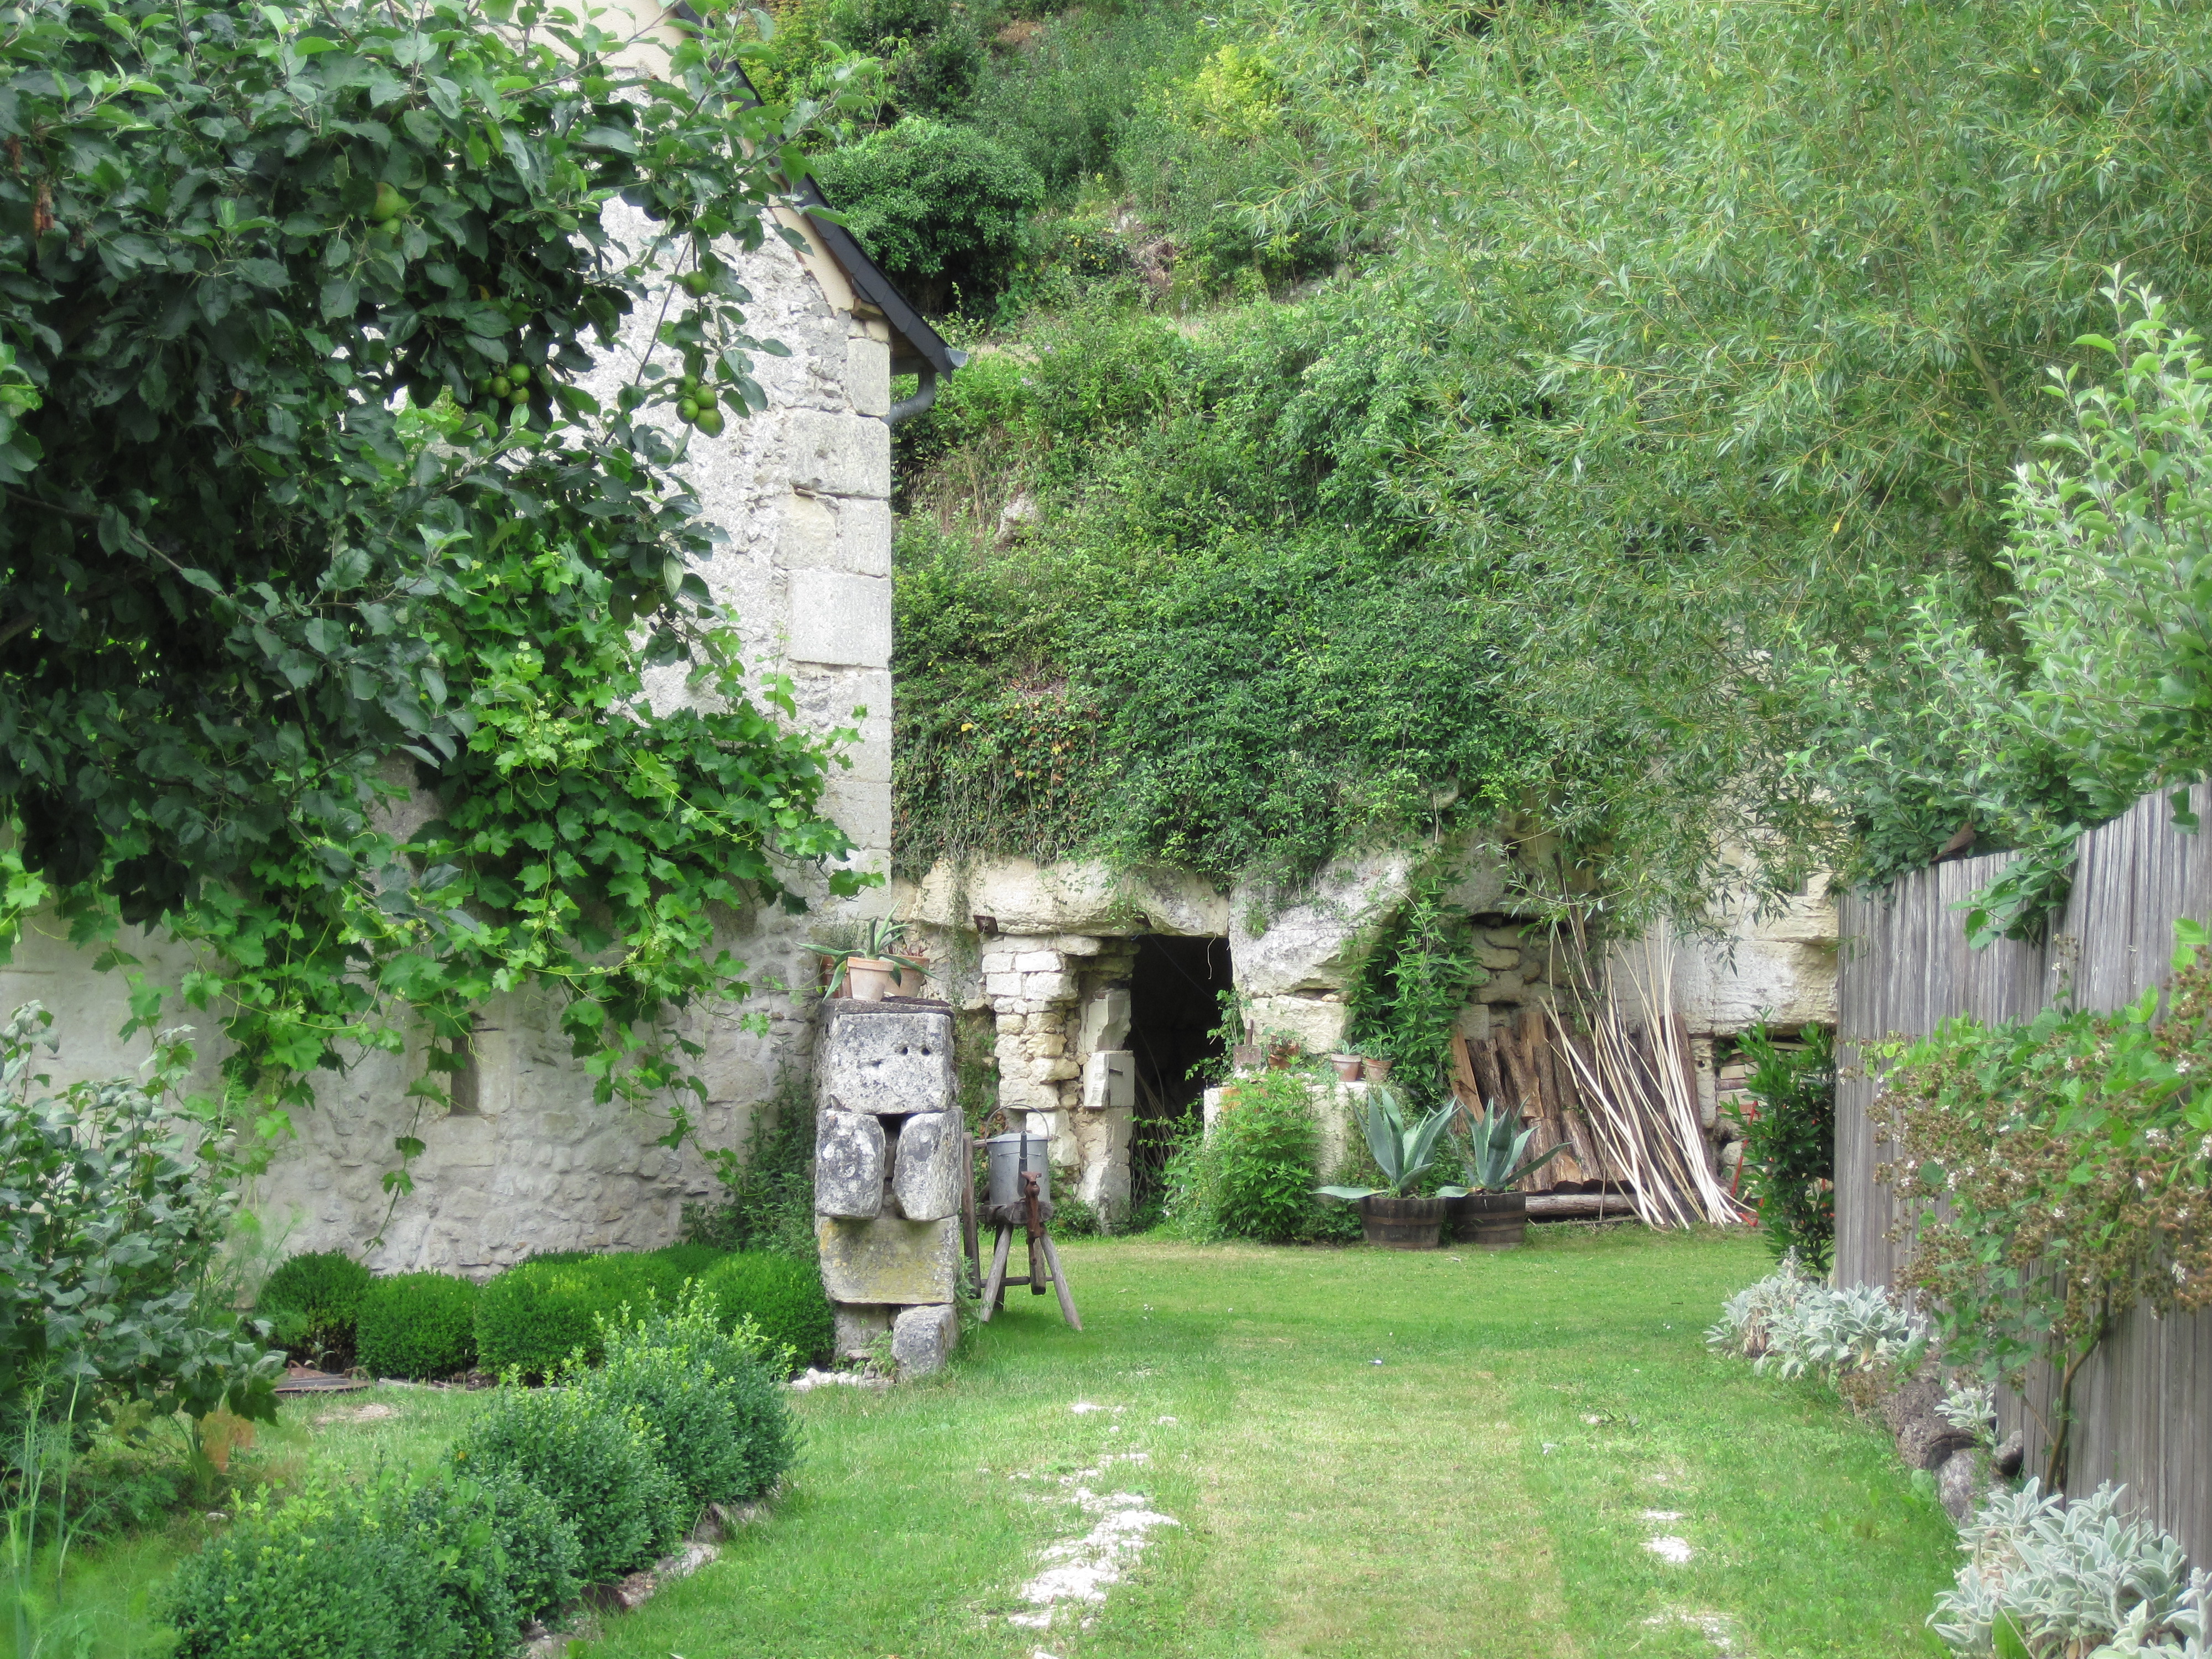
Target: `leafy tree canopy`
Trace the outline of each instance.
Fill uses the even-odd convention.
[[[480,998],[535,979],[566,994],[564,1024],[609,1091],[643,1096],[681,1078],[681,1048],[655,1024],[669,1006],[745,991],[745,967],[714,944],[714,908],[793,896],[790,874],[849,850],[817,805],[836,747],[793,734],[788,689],[746,687],[732,623],[693,568],[716,537],[683,483],[675,375],[701,376],[733,410],[763,405],[742,313],[748,296],[717,251],[761,246],[771,203],[805,167],[786,140],[820,112],[756,107],[718,64],[738,46],[721,25],[649,55],[580,8],[482,0],[236,7],[173,0],[24,0],[0,9],[0,799],[19,836],[14,904],[53,891],[88,934],[118,917],[203,945],[186,996],[222,1016],[234,1081],[304,1101],[303,1075],[363,1042],[396,1048],[405,1010],[455,1037]],[[601,345],[650,299],[649,360],[608,407],[578,384]],[[389,808],[412,787],[433,792],[439,811],[410,832]],[[649,667],[688,670],[686,707],[644,689]]]

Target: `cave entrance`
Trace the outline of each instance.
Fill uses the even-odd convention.
[[[1137,1097],[1130,1149],[1131,1212],[1140,1218],[1155,1207],[1161,1193],[1161,1176],[1174,1144],[1176,1127],[1190,1114],[1204,1091],[1206,1063],[1221,1059],[1225,1051],[1216,1030],[1222,1019],[1221,997],[1233,988],[1231,953],[1225,937],[1139,936],[1130,979],[1130,1029],[1127,1042],[1133,1057]]]

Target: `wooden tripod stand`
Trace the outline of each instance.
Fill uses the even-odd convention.
[[[1039,1176],[1032,1170],[1021,1175],[1022,1196],[1018,1205],[992,1213],[997,1230],[991,1265],[981,1287],[981,1320],[987,1322],[1003,1307],[1005,1291],[1011,1285],[1028,1285],[1033,1295],[1043,1295],[1048,1285],[1056,1293],[1061,1312],[1070,1328],[1080,1332],[1082,1324],[1052,1241],[1045,1230]],[[1008,1278],[1012,1244],[1018,1226],[1026,1232],[1030,1267],[1026,1276]]]

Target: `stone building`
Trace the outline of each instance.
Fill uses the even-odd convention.
[[[1235,988],[1257,1026],[1323,1051],[1340,1042],[1361,945],[1404,900],[1411,871],[1405,855],[1373,854],[1342,861],[1291,903],[1177,872],[1003,860],[876,889],[849,907],[856,915],[896,909],[915,921],[933,963],[933,990],[962,1011],[962,1060],[988,1080],[1011,1121],[1049,1136],[1061,1187],[1110,1212],[1126,1206],[1146,1155],[1136,1126],[1188,1107],[1190,1067],[1214,1052],[1219,994]],[[856,723],[860,738],[826,805],[858,845],[858,866],[888,874],[891,860],[891,384],[896,374],[919,374],[921,398],[961,362],[839,227],[794,210],[780,216],[805,246],[770,239],[758,253],[723,252],[753,295],[752,331],[790,349],[755,366],[770,407],[712,439],[693,434],[689,471],[705,510],[728,535],[704,577],[739,618],[749,668],[789,677],[804,721],[817,731]],[[252,1198],[270,1233],[291,1249],[359,1248],[382,1231],[372,1267],[488,1273],[536,1249],[656,1246],[675,1237],[682,1204],[716,1191],[702,1157],[654,1145],[663,1126],[619,1104],[597,1105],[543,994],[517,994],[487,1005],[452,1110],[416,1126],[406,1091],[426,1070],[423,1052],[364,1054],[343,1076],[328,1077]],[[724,1007],[690,1015],[709,1099],[694,1115],[707,1146],[742,1146],[753,1111],[812,1063],[815,918],[765,913],[734,921],[729,944],[766,988],[746,1012],[767,1015],[763,1033]],[[1724,946],[1701,945],[1680,956],[1674,994],[1691,1030],[1709,1039],[1759,1017],[1833,1021],[1834,909],[1817,891],[1778,921],[1733,918]],[[125,984],[34,918],[0,981],[4,1006],[39,1000],[57,1015],[58,1081],[132,1070],[147,1046],[116,1036],[128,1018]],[[1551,994],[1558,967],[1526,938],[1503,870],[1470,854],[1454,900],[1480,919],[1486,981],[1460,1017],[1472,1035]],[[412,1127],[427,1146],[387,1225],[382,1177],[394,1164],[393,1138]],[[631,372],[647,325],[641,314],[594,377],[603,398]],[[188,963],[161,940],[123,940],[154,977],[176,982]],[[665,706],[686,696],[680,672],[665,672],[652,688]]]
[[[1413,873],[1409,854],[1382,852],[1338,860],[1291,902],[1238,884],[1224,890],[1182,872],[1119,871],[1084,860],[1041,866],[1020,859],[936,869],[896,887],[896,908],[930,943],[938,989],[969,1017],[969,1043],[989,1071],[1008,1125],[1048,1137],[1063,1188],[1110,1214],[1123,1210],[1148,1174],[1145,1121],[1180,1118],[1200,1093],[1190,1068],[1220,1054],[1218,999],[1233,989],[1251,1026],[1323,1054],[1344,1041],[1347,995],[1370,943],[1406,902]],[[1676,939],[1668,992],[1697,1060],[1710,1123],[1715,1093],[1714,1045],[1764,1018],[1783,1025],[1835,1023],[1837,913],[1825,886],[1817,884],[1775,915],[1736,908],[1717,915],[1709,935]],[[1445,897],[1475,919],[1483,980],[1460,1013],[1456,1030],[1478,1040],[1555,998],[1567,973],[1562,956],[1512,902],[1510,869],[1471,848],[1452,860],[1463,871]]]
[[[886,872],[890,839],[891,399],[894,376],[917,374],[927,388],[960,362],[840,227],[794,210],[778,216],[805,241],[799,250],[772,236],[757,254],[720,250],[752,295],[751,331],[790,349],[754,365],[770,407],[712,439],[692,433],[688,471],[706,513],[728,533],[704,578],[738,614],[750,673],[788,676],[805,723],[818,730],[857,724],[860,736],[824,805],[858,845],[857,866]],[[486,1006],[453,1109],[416,1129],[428,1146],[369,1265],[386,1272],[428,1267],[482,1274],[538,1249],[658,1246],[675,1237],[682,1202],[714,1192],[713,1173],[695,1149],[675,1152],[653,1144],[665,1127],[619,1104],[597,1105],[543,994],[502,997]],[[419,1047],[403,1055],[365,1054],[345,1075],[319,1077],[316,1109],[295,1115],[295,1133],[252,1197],[269,1229],[291,1249],[359,1248],[379,1231],[388,1200],[380,1182],[414,1115],[404,1091],[426,1069]],[[728,945],[772,990],[749,1006],[769,1016],[765,1036],[745,1029],[735,1008],[708,1009],[690,1019],[710,1097],[697,1121],[707,1145],[741,1146],[753,1107],[774,1095],[781,1071],[805,1065],[817,960],[805,942],[819,917],[744,916]],[[127,986],[68,944],[64,928],[33,918],[0,985],[6,1007],[36,999],[56,1015],[56,1081],[131,1071],[146,1055],[147,1038],[123,1042]],[[608,403],[649,336],[652,308],[643,307],[587,386]],[[134,936],[122,942],[155,978],[174,983],[187,963],[163,942]],[[665,707],[685,696],[681,671],[670,669],[651,688]],[[856,912],[882,909],[889,895],[880,887],[854,903]]]

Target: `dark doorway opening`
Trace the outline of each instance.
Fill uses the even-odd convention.
[[[1216,1030],[1222,1021],[1221,997],[1234,988],[1229,941],[1220,937],[1140,936],[1130,982],[1131,1024],[1128,1042],[1133,1055],[1137,1097],[1130,1153],[1132,1213],[1140,1218],[1156,1209],[1161,1190],[1161,1175],[1175,1144],[1176,1132],[1203,1095],[1209,1063],[1222,1059],[1225,1051]]]

